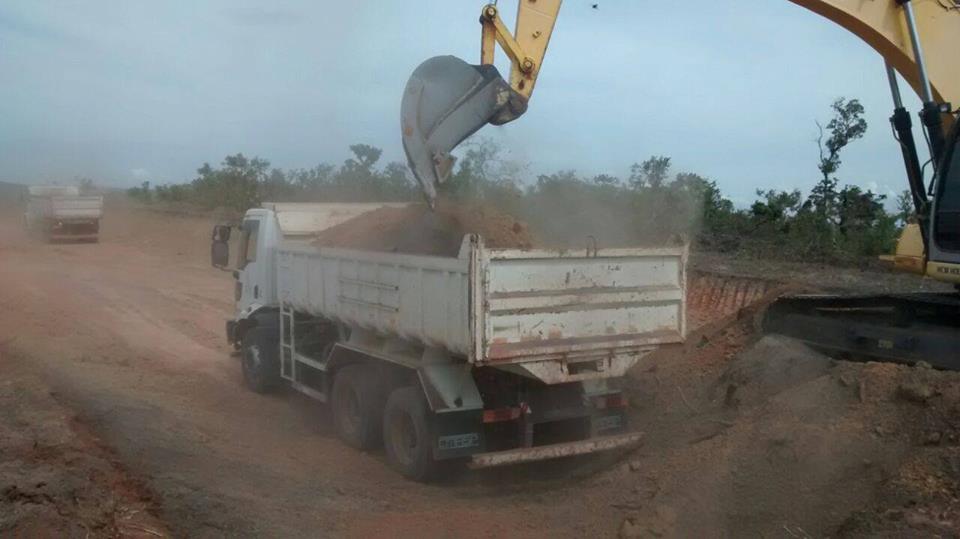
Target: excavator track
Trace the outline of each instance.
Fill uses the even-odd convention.
[[[765,313],[762,326],[764,332],[780,334],[795,338],[841,359],[890,361],[910,364],[923,361],[936,368],[950,370],[960,370],[960,295],[944,293],[915,293],[910,294],[861,295],[855,296],[829,295],[802,295],[782,297],[772,304]]]

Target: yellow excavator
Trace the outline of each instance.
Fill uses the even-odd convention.
[[[902,154],[917,221],[905,227],[892,260],[895,268],[953,284],[960,290],[960,139],[957,115],[950,102],[960,102],[960,7],[960,0],[789,0],[845,28],[862,39],[884,58],[894,105],[890,123]],[[561,0],[519,0],[516,25],[512,34],[502,20],[496,3],[481,8],[480,65],[473,65],[453,56],[437,56],[424,61],[409,78],[401,103],[401,128],[403,144],[411,168],[432,207],[450,174],[455,160],[450,151],[486,124],[502,125],[515,120],[527,110],[561,6]],[[925,361],[938,368],[960,370],[960,294],[952,293],[790,296],[781,298],[767,309],[763,324],[765,331],[793,336],[836,355],[908,362]],[[926,181],[913,134],[912,117],[903,105],[896,74],[900,73],[924,103],[918,114],[933,166],[931,178]],[[509,80],[504,79],[493,64],[497,44],[511,61]]]

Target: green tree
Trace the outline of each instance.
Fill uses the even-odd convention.
[[[381,149],[365,144],[354,144],[349,147],[353,155],[345,161],[334,177],[334,183],[342,195],[352,200],[374,195],[378,190],[375,166],[382,154]]]
[[[380,181],[380,192],[382,200],[405,200],[413,197],[415,186],[410,174],[408,174],[408,168],[406,164],[398,162],[392,162],[387,164],[379,175]]]
[[[802,221],[805,229],[810,236],[810,240],[805,249],[812,254],[824,255],[836,248],[836,233],[840,218],[839,209],[840,200],[837,188],[839,181],[836,174],[841,164],[840,152],[853,141],[863,137],[867,129],[867,123],[863,116],[864,108],[856,98],[848,100],[842,97],[835,100],[830,107],[834,115],[824,128],[820,122],[816,122],[819,133],[817,141],[819,152],[818,168],[822,177],[812,189],[807,201],[803,207]]]
[[[869,190],[865,192],[856,186],[847,186],[839,193],[838,224],[840,233],[845,236],[850,236],[861,232],[876,225],[877,221],[885,214],[882,202],[886,199],[886,195],[878,195]]]
[[[288,182],[287,175],[283,170],[274,167],[263,179],[259,187],[260,199],[270,201],[286,201],[295,199],[297,188],[292,184]]]
[[[247,158],[242,153],[226,157],[219,168],[213,168],[208,162],[198,169],[198,176],[192,183],[200,204],[206,207],[222,206],[241,213],[260,204],[261,196],[260,186],[266,179],[270,161],[258,158]]]
[[[751,212],[758,227],[767,224],[773,224],[777,230],[783,230],[789,219],[796,215],[801,205],[802,195],[798,189],[790,192],[771,190],[757,190],[755,194],[763,200],[756,200],[751,207]]]
[[[444,187],[444,192],[454,198],[465,199],[478,198],[495,183],[498,178],[497,171],[502,165],[501,154],[503,149],[492,139],[482,137],[469,139],[462,146],[465,150],[463,155],[458,161],[457,169],[451,176]]]
[[[914,204],[912,195],[910,190],[903,190],[897,197],[896,204],[898,212],[897,212],[896,216],[902,226],[906,225],[908,223],[915,221],[916,210]]]
[[[630,169],[630,175],[627,182],[636,190],[644,188],[651,188],[656,189],[662,187],[668,178],[671,165],[671,161],[670,157],[660,156],[652,156],[640,164],[634,163]]]
[[[598,174],[592,179],[592,183],[598,186],[605,187],[620,187],[620,179],[614,176],[609,175],[605,174]]]
[[[850,185],[838,191],[836,175],[844,131],[848,143],[858,137],[857,122],[844,113],[849,107],[845,103],[835,108],[838,120],[827,124],[830,140],[821,140],[822,156],[820,168],[829,182],[814,190],[805,202],[799,191],[757,190],[757,200],[747,210],[737,210],[712,179],[684,171],[670,178],[670,157],[656,155],[632,167],[627,182],[603,173],[586,179],[570,169],[537,176],[535,181],[522,181],[527,172],[523,164],[502,159],[502,149],[491,139],[476,139],[469,142],[448,185],[447,195],[465,199],[482,199],[489,205],[527,222],[535,237],[551,246],[578,248],[595,241],[602,247],[624,246],[671,241],[679,234],[696,241],[701,248],[769,257],[859,262],[890,250],[896,239],[897,223],[913,213],[909,193],[899,196],[900,213],[888,216],[883,207],[884,197]],[[323,163],[309,169],[287,170],[271,169],[268,161],[239,154],[226,157],[218,168],[205,163],[192,183],[151,186],[149,181],[128,190],[130,196],[146,202],[156,201],[193,204],[208,208],[222,206],[241,212],[265,199],[335,201],[417,200],[421,195],[404,163],[389,163],[378,170],[382,152],[371,145],[351,145],[351,157],[338,167]]]
[[[715,182],[696,173],[677,173],[675,180],[671,185],[672,190],[677,194],[677,198],[686,198],[699,208],[697,217],[704,226],[711,228],[722,226],[734,209],[732,201],[724,198]]]
[[[150,181],[143,181],[139,187],[132,187],[127,190],[127,195],[132,198],[141,202],[148,203],[151,201]]]
[[[847,186],[839,193],[839,229],[843,242],[845,256],[871,257],[891,251],[894,247],[897,233],[897,215],[887,215],[883,204],[887,195],[878,195],[869,190],[865,191],[855,186]]]
[[[846,100],[842,97],[835,100],[830,107],[834,115],[825,127],[829,135],[824,141],[824,127],[816,121],[819,133],[817,141],[819,152],[818,168],[822,177],[811,192],[810,199],[814,208],[823,219],[836,219],[837,189],[838,180],[835,175],[841,164],[840,151],[853,141],[863,137],[867,129],[867,123],[863,116],[865,110],[857,99]]]
[[[325,163],[321,163],[314,167],[309,169],[301,169],[288,172],[287,176],[291,183],[303,193],[307,193],[320,194],[326,189],[330,188],[335,170],[335,166]]]
[[[383,151],[379,148],[365,144],[354,144],[349,146],[350,151],[354,154],[354,158],[348,159],[347,164],[351,166],[356,166],[368,171],[372,170],[374,166],[380,158]]]

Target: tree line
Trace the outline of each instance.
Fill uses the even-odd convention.
[[[525,166],[502,158],[501,148],[493,141],[481,138],[468,141],[442,194],[447,201],[481,202],[527,222],[536,237],[556,247],[577,247],[593,241],[604,247],[686,240],[708,250],[785,259],[854,261],[892,251],[900,230],[913,213],[908,191],[897,198],[898,212],[889,214],[884,206],[886,196],[851,185],[841,186],[837,175],[842,149],[866,133],[863,106],[855,99],[834,101],[831,121],[819,126],[819,181],[805,196],[801,191],[757,190],[755,201],[747,208],[738,208],[722,194],[715,181],[691,172],[674,172],[669,156],[652,156],[631,166],[625,179],[604,174],[584,177],[569,169],[530,178]],[[422,196],[403,163],[392,162],[380,167],[381,149],[364,144],[350,145],[351,156],[339,166],[322,163],[313,168],[286,170],[271,167],[269,161],[240,154],[227,156],[217,168],[205,162],[190,183],[167,185],[143,184],[127,191],[130,196],[144,202],[188,204],[207,209],[222,207],[238,214],[265,201],[421,201]]]

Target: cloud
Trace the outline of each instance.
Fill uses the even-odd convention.
[[[286,27],[293,26],[300,23],[303,19],[302,15],[290,10],[285,10],[273,8],[257,7],[250,7],[248,8],[233,8],[225,11],[226,17],[239,25],[255,27]]]
[[[0,30],[8,36],[13,35],[23,38],[36,41],[57,44],[65,46],[76,47],[82,45],[89,45],[90,41],[82,37],[77,33],[66,30],[51,21],[45,21],[40,17],[26,17],[13,12],[2,10],[0,14]]]
[[[404,161],[397,120],[400,94],[412,69],[428,56],[451,53],[475,62],[480,31],[475,3],[426,0],[412,10],[406,1],[352,2],[287,0],[281,4],[211,0],[207,2],[89,3],[0,2],[0,33],[4,36],[0,73],[17,73],[0,91],[0,177],[29,180],[80,175],[123,182],[191,180],[197,167],[238,152],[264,157],[282,169],[343,162],[349,143],[364,142],[383,148],[382,162]],[[739,10],[704,0],[697,2],[618,2],[597,11],[573,2],[564,7],[528,114],[513,124],[479,132],[499,140],[514,159],[529,164],[529,177],[566,168],[624,173],[629,165],[655,154],[672,156],[677,169],[715,178],[726,196],[748,207],[757,188],[810,191],[817,178],[815,145],[809,141],[814,119],[827,120],[830,104],[837,96],[858,97],[865,105],[870,128],[865,138],[844,149],[842,178],[877,180],[870,188],[905,186],[899,152],[886,127],[890,107],[886,78],[876,54],[845,31],[790,3],[747,0]]]

